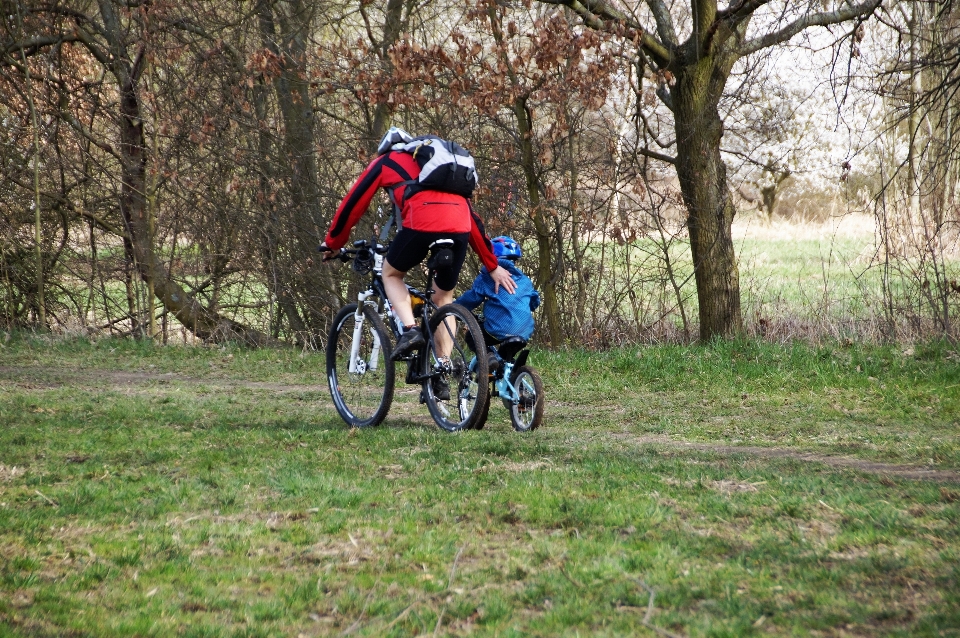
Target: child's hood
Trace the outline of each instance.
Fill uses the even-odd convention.
[[[515,264],[512,260],[502,258],[498,260],[498,265],[502,267],[508,271],[511,275],[520,276],[524,274]]]

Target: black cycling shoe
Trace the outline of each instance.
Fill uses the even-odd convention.
[[[431,380],[434,397],[438,400],[447,401],[450,399],[450,388],[448,382],[444,379],[440,377],[435,377]]]
[[[425,345],[425,339],[418,329],[411,329],[405,331],[398,340],[390,358],[395,361],[403,359],[413,351]]]

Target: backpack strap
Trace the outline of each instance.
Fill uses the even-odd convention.
[[[388,195],[392,205],[393,214],[391,217],[390,222],[395,223],[398,231],[402,229],[402,212],[397,202],[393,192],[393,188],[392,187],[388,189]],[[385,228],[389,228],[390,223],[389,222]]]
[[[400,231],[400,227],[398,211],[394,207],[394,212],[388,219],[381,230],[378,242],[381,244],[386,244],[390,229],[395,223]]]
[[[416,179],[412,178],[407,170],[403,168],[400,164],[388,156],[383,162],[384,166],[389,168],[399,175],[404,181],[392,185],[386,188],[390,200],[393,206],[395,222],[398,231],[402,229],[402,212],[394,194],[394,189],[401,187],[409,189],[410,185],[418,183]],[[405,201],[409,193],[405,190]]]

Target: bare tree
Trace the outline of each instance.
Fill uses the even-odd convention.
[[[113,80],[112,90],[103,92],[102,97],[111,99],[113,129],[107,138],[89,127],[69,109],[71,89],[83,95],[83,77],[47,75],[36,78],[51,87],[50,93],[60,96],[57,109],[52,115],[68,124],[78,136],[116,167],[114,188],[119,220],[113,223],[92,216],[100,227],[121,237],[125,252],[137,271],[166,309],[185,326],[202,338],[236,338],[253,343],[265,343],[265,335],[219,313],[202,303],[173,279],[158,254],[154,240],[154,227],[148,200],[148,164],[153,160],[145,131],[145,113],[143,109],[143,74],[157,50],[149,48],[159,29],[198,30],[195,21],[170,13],[171,6],[161,3],[132,7],[124,3],[102,0],[94,7],[86,3],[59,3],[31,8],[27,17],[31,27],[23,37],[10,39],[0,43],[7,69],[23,73],[28,71],[16,58],[26,59],[53,48],[72,50],[71,57],[84,56],[79,66],[99,65],[101,72]],[[85,214],[75,203],[67,202],[68,207]]]
[[[657,94],[673,114],[676,139],[676,156],[668,159],[676,168],[686,208],[699,305],[700,339],[737,334],[743,329],[738,268],[730,229],[735,212],[727,180],[727,169],[720,155],[723,126],[719,105],[736,62],[768,47],[780,45],[807,28],[850,23],[849,36],[879,7],[881,0],[870,0],[860,3],[837,2],[833,10],[822,10],[822,2],[770,2],[766,0],[736,0],[722,9],[715,0],[691,0],[686,4],[654,0],[632,3],[625,9],[605,0],[540,0],[548,4],[565,5],[578,14],[592,28],[614,31],[636,44],[640,63],[658,83]]]
[[[879,226],[883,242],[884,296],[889,336],[905,328],[918,335],[932,330],[950,339],[957,339],[955,320],[960,293],[954,259],[960,248],[960,207],[957,202],[960,155],[957,130],[958,100],[960,93],[960,8],[952,1],[916,0],[896,3],[881,16],[887,29],[888,57],[877,61],[884,66],[879,89],[888,107],[886,141],[888,149],[883,191],[877,201]]]

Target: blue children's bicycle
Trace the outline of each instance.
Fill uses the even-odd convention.
[[[490,335],[485,335],[488,344],[495,344],[487,347],[490,389],[484,403],[480,408],[480,415],[473,427],[477,429],[483,428],[486,422],[490,406],[491,396],[499,396],[509,413],[514,430],[522,432],[531,431],[539,427],[543,419],[545,402],[543,384],[539,374],[535,369],[527,364],[529,354],[528,341],[520,337],[510,337],[498,343]],[[475,356],[471,362],[471,371],[479,365]]]

